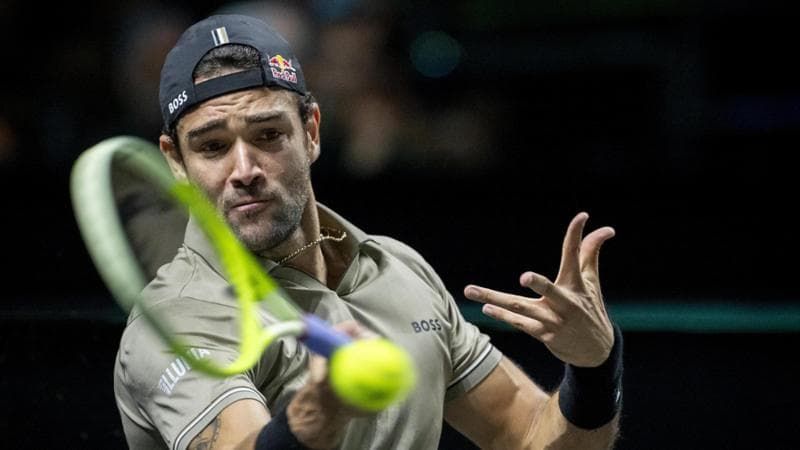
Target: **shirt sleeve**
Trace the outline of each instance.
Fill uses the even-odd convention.
[[[225,378],[215,378],[193,369],[185,359],[172,353],[167,344],[156,335],[143,316],[139,317],[135,323],[131,323],[121,342],[119,360],[123,375],[122,381],[135,400],[140,411],[157,430],[169,449],[185,449],[194,437],[201,431],[226,407],[239,400],[252,399],[266,405],[282,396],[281,383],[277,382],[285,373],[286,359],[297,359],[297,348],[292,355],[284,342],[276,342],[268,347],[258,365],[248,372]],[[185,342],[191,354],[198,358],[211,360],[220,365],[227,365],[239,357],[238,321],[233,318],[226,320],[232,314],[226,306],[206,303],[193,311],[183,299],[175,299],[156,309],[159,317],[180,317],[169,324],[175,335]],[[274,398],[268,399],[259,391],[257,380],[266,384],[264,391]],[[296,360],[288,365],[303,367]]]
[[[446,290],[444,294],[447,302],[450,326],[450,349],[453,372],[445,394],[445,401],[451,400],[472,389],[488,376],[499,363],[503,355],[490,341],[489,337],[483,333],[473,324],[464,319],[453,298]]]

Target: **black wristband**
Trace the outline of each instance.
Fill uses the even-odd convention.
[[[565,374],[559,389],[559,406],[562,413],[569,422],[578,427],[585,429],[593,429],[601,427],[611,421],[620,409],[622,387],[621,383],[623,368],[622,361],[623,345],[621,332],[617,326],[613,324],[614,336],[614,344],[606,361],[598,367],[586,368],[566,364]]]
[[[255,447],[256,450],[308,450],[308,448],[298,441],[296,437],[292,432],[288,423],[288,419],[285,408],[281,408],[261,430],[256,440]]]

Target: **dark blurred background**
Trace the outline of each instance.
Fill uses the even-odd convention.
[[[159,133],[158,78],[164,55],[187,25],[209,14],[226,11],[262,16],[283,32],[294,47],[323,112],[322,156],[313,173],[318,198],[371,233],[392,235],[414,246],[433,264],[470,317],[538,381],[550,389],[558,384],[562,366],[537,342],[485,318],[459,294],[467,282],[521,293],[516,280],[524,269],[556,276],[564,227],[577,211],[590,212],[589,226],[613,225],[618,235],[604,247],[601,263],[604,292],[612,315],[626,332],[625,408],[619,449],[800,449],[795,360],[800,339],[800,303],[796,294],[795,171],[793,154],[800,136],[800,66],[796,65],[798,8],[791,3],[728,1],[555,2],[307,0],[219,4],[211,1],[72,3],[60,10],[40,2],[0,0],[2,82],[0,86],[0,183],[5,199],[1,226],[5,258],[0,316],[0,431],[4,448],[124,448],[111,387],[111,368],[124,321],[88,258],[73,217],[68,190],[69,169],[81,151],[107,137],[129,133],[155,142]],[[445,429],[441,448],[470,448],[464,439]]]

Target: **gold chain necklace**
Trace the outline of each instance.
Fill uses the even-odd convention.
[[[277,262],[278,265],[283,265],[306,250],[317,245],[326,240],[332,240],[335,242],[340,242],[347,237],[347,233],[344,231],[326,227],[321,227],[319,237],[313,241],[308,243],[294,251]]]

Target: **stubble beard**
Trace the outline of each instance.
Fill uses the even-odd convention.
[[[310,196],[309,169],[307,166],[301,173],[291,179],[286,185],[286,195],[281,196],[275,195],[271,197],[275,204],[271,213],[260,211],[244,214],[239,221],[234,223],[229,218],[228,222],[236,235],[249,250],[257,254],[267,253],[287,240],[300,225],[304,211]]]

